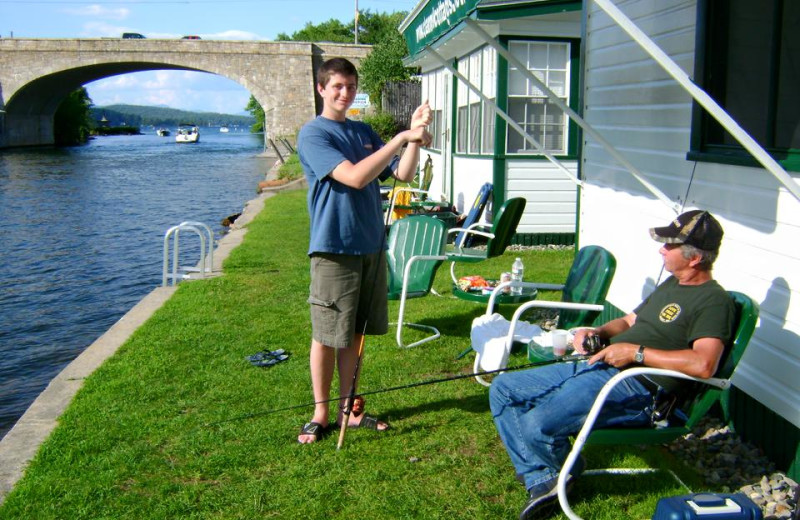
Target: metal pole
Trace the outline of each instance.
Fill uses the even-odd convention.
[[[471,19],[466,19],[465,23],[471,28],[488,44],[496,50],[496,52],[517,68],[521,73],[535,84],[540,89],[547,94],[548,98],[561,109],[577,124],[602,145],[606,151],[628,170],[643,186],[676,213],[680,213],[680,205],[673,201],[651,183],[645,179],[641,171],[629,161],[602,135],[590,125],[577,113],[566,104],[522,63],[488,34],[478,23]]]
[[[672,77],[704,108],[768,171],[796,198],[800,201],[800,185],[713,99],[702,89],[693,83],[690,77],[654,42],[642,31],[620,10],[609,0],[594,0],[598,6]]]
[[[359,17],[358,0],[355,0],[355,17],[354,22],[355,44],[358,44],[358,32]]]
[[[556,158],[531,136],[515,121],[505,112],[483,94],[478,87],[474,85],[464,76],[460,73],[446,60],[432,48],[428,47],[427,52],[456,78],[462,82],[479,97],[484,104],[490,108],[503,119],[527,141],[536,148],[538,152],[545,156],[552,164],[558,168],[576,185],[583,186],[583,182],[565,167],[563,163]]]

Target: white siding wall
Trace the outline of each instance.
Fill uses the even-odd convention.
[[[528,201],[518,229],[518,233],[572,233],[576,232],[577,190],[576,184],[567,177],[565,173],[548,161],[520,160],[508,159],[507,164],[506,198],[523,197]],[[577,161],[564,161],[564,166],[577,177]]]
[[[718,217],[726,232],[714,273],[724,287],[748,294],[761,305],[761,319],[746,354],[734,377],[735,385],[800,428],[800,236],[800,203],[765,170],[688,161],[691,118],[691,98],[593,4],[587,1],[589,12],[587,24],[585,87],[585,117],[596,127],[668,197],[685,204],[686,209],[706,208]],[[649,238],[648,227],[665,224],[675,213],[647,192],[600,147],[591,141],[585,143],[582,170],[588,185],[581,195],[580,245],[599,244],[609,248],[618,259],[618,270],[609,295],[610,303],[629,312],[662,278],[658,244]],[[617,0],[617,6],[689,73],[693,75],[696,4],[690,0]]]
[[[460,213],[464,214],[469,212],[469,209],[477,196],[482,185],[488,182],[493,183],[493,162],[491,158],[484,159],[476,158],[454,157],[453,162],[453,191],[452,202]],[[490,213],[487,210],[483,215],[481,221],[489,221],[487,217]]]

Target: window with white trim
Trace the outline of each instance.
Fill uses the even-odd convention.
[[[494,111],[485,105],[477,93],[461,81],[459,81],[457,91],[456,153],[475,154],[493,154],[495,118]],[[494,102],[496,98],[496,52],[493,48],[486,46],[459,60],[458,65],[458,71],[469,80],[470,84],[480,89],[481,93],[489,99]]]
[[[536,141],[547,151],[556,155],[566,155],[568,146],[568,117],[556,104],[521,71],[509,63],[508,78],[508,114],[517,123]],[[570,79],[569,75],[571,50],[569,42],[529,41],[509,41],[509,52],[515,57],[565,103],[569,106]],[[506,149],[508,154],[537,154],[539,150],[508,124]]]

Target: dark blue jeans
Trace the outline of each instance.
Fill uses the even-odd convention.
[[[570,450],[569,436],[578,434],[600,388],[620,370],[604,363],[589,364],[585,361],[554,364],[523,371],[502,374],[493,380],[490,390],[490,405],[496,427],[518,475],[523,477],[527,489],[554,486],[562,465]],[[622,426],[638,426],[649,424],[649,412],[644,410],[652,404],[652,395],[644,386],[632,377],[618,384],[608,398],[596,423],[596,427]]]

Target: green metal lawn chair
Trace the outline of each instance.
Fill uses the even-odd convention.
[[[526,288],[562,291],[561,301],[532,300],[521,304],[516,310],[510,323],[506,344],[506,351],[511,352],[517,326],[525,313],[532,308],[558,309],[559,313],[556,325],[559,330],[591,325],[601,312],[616,269],[616,259],[609,251],[602,247],[593,245],[581,248],[576,254],[564,284],[550,284],[530,282],[521,283]],[[491,315],[494,311],[496,299],[511,282],[503,282],[494,288],[487,305],[486,315]],[[531,362],[541,361],[550,358],[551,352],[542,353],[532,341],[528,348],[528,357]],[[476,376],[477,381],[486,386],[490,386],[481,376]],[[475,364],[475,373],[480,365],[480,358],[476,355]],[[545,357],[539,356],[541,352]]]
[[[730,291],[736,310],[735,330],[731,348],[727,350],[714,377],[707,379],[696,378],[671,370],[640,367],[624,370],[609,380],[598,395],[585,421],[561,470],[558,481],[558,498],[562,509],[570,519],[580,519],[569,506],[566,493],[567,478],[585,444],[617,444],[634,445],[667,443],[690,432],[700,419],[704,417],[715,403],[720,403],[723,411],[723,421],[729,422],[728,400],[731,383],[730,379],[752,336],[758,319],[759,311],[758,304],[744,294]],[[673,424],[660,428],[620,428],[591,430],[608,395],[612,391],[614,386],[623,380],[640,374],[665,375],[695,381],[702,385],[694,400],[686,407],[686,424]],[[624,474],[654,472],[659,470],[654,468],[640,469],[629,469],[611,468],[584,471],[582,475],[607,474]]]
[[[463,232],[479,235],[489,239],[485,248],[467,248],[455,246],[449,251],[445,251],[445,226],[442,221],[431,217],[419,216],[408,217],[394,223],[390,231],[388,260],[390,276],[389,286],[389,299],[400,299],[400,307],[397,332],[397,344],[402,347],[412,347],[441,337],[437,328],[426,325],[404,323],[405,304],[407,299],[427,295],[430,291],[436,271],[443,261],[475,263],[502,254],[508,245],[515,232],[525,206],[525,199],[515,198],[505,202],[495,215],[494,224],[486,231],[480,230],[486,225],[476,225],[466,229],[450,229],[446,234]],[[407,345],[403,343],[402,332],[404,326],[433,331],[432,335]],[[453,267],[450,274],[455,280]],[[403,224],[408,219],[411,223]]]
[[[442,263],[445,244],[445,224],[441,220],[425,216],[409,216],[394,223],[391,228],[388,240],[387,262],[389,271],[388,284],[388,299],[399,300],[400,304],[396,338],[399,347],[413,347],[440,337],[440,332],[433,326],[404,322],[405,306],[407,299],[422,297],[430,292],[437,269]],[[432,331],[432,335],[407,345],[403,344],[402,335],[404,326],[422,330]]]
[[[456,244],[446,251],[443,260],[451,261],[450,274],[455,285],[454,291],[458,290],[455,269],[456,263],[477,263],[503,254],[516,232],[517,227],[522,216],[526,203],[525,198],[513,198],[506,201],[494,215],[491,227],[485,224],[477,223],[465,229],[461,228],[455,228],[448,230],[448,234],[464,233],[464,236],[475,235],[484,237],[488,240],[485,248],[462,247]],[[466,240],[462,239],[460,243]]]

